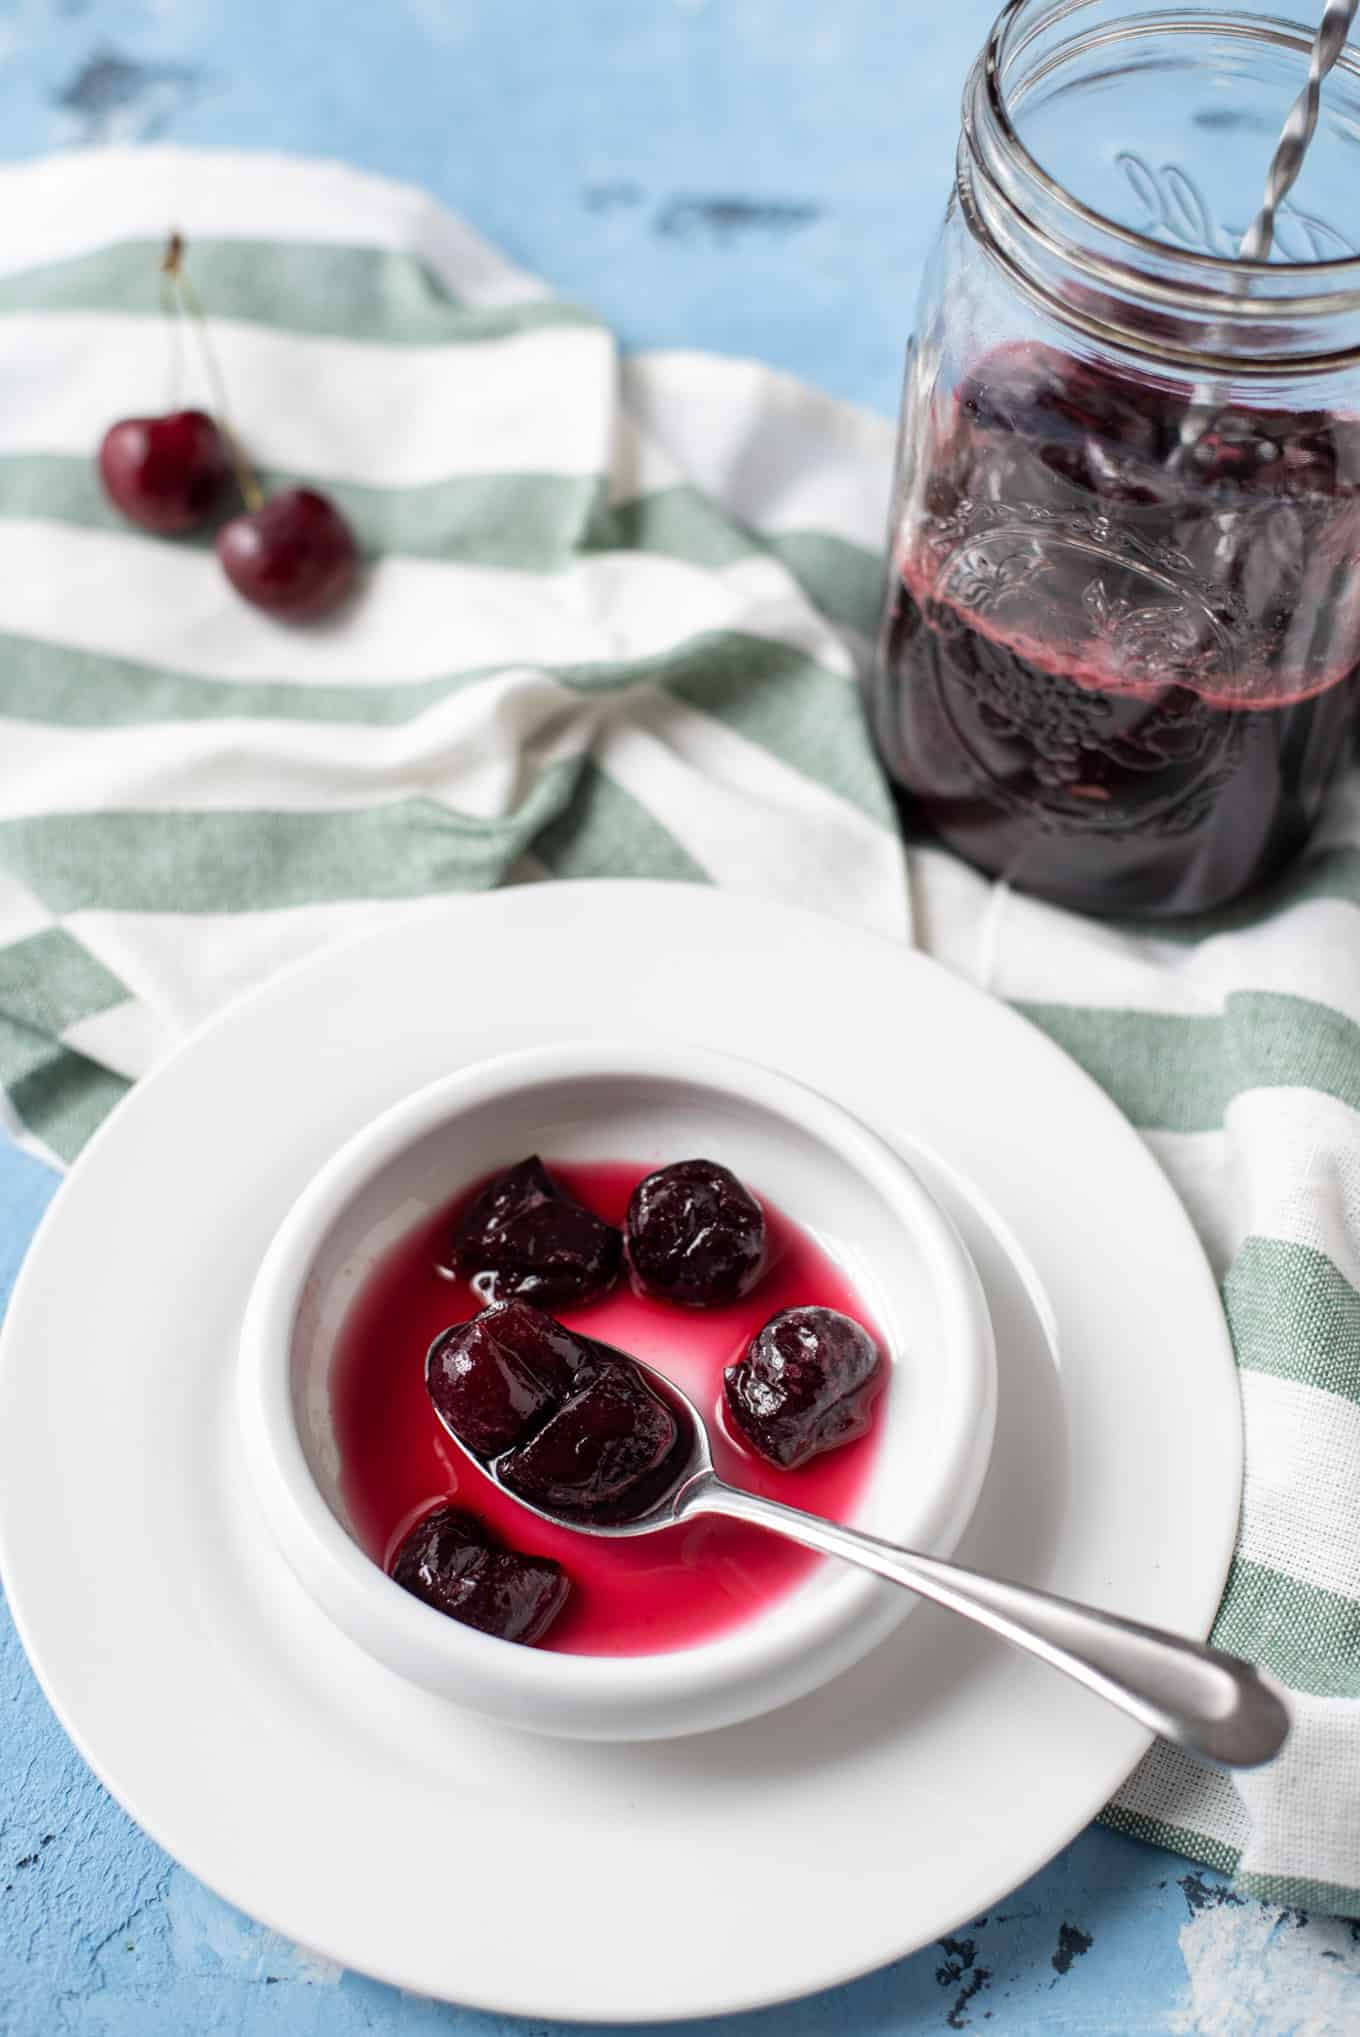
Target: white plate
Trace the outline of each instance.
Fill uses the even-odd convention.
[[[24,1265],[0,1349],[0,1553],[18,1630],[57,1713],[96,1772],[155,1839],[216,1891],[296,1941],[407,1989],[535,2018],[660,2019],[733,2011],[835,1984],[945,1934],[1034,1871],[1090,1819],[1145,1747],[1143,1732],[1060,1677],[928,1606],[854,1671],[784,1712],[704,1738],[624,1747],[542,1741],[485,1723],[401,1682],[348,1642],[303,1595],[266,1538],[240,1467],[231,1393],[239,1313],[271,1230],[316,1166],[368,1117],[440,1074],[497,1049],[595,1032],[663,1032],[764,1059],[832,1093],[891,1136],[949,1156],[924,1168],[978,1258],[996,1323],[1002,1389],[993,1466],[960,1558],[1198,1636],[1207,1632],[1230,1560],[1241,1479],[1239,1403],[1230,1348],[1211,1276],[1173,1193],[1135,1135],[1090,1082],[1032,1028],[923,958],[832,922],[693,887],[599,883],[534,887],[441,904],[305,965],[232,1008],[129,1096],[61,1190]]]

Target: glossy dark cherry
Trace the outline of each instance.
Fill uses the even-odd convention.
[[[647,1294],[686,1306],[705,1308],[730,1304],[745,1295],[761,1276],[765,1258],[765,1219],[760,1205],[728,1168],[702,1158],[669,1165],[644,1178],[630,1198],[627,1221],[627,1255],[636,1283]]]
[[[493,1178],[473,1201],[456,1228],[452,1248],[453,1267],[486,1301],[524,1298],[545,1309],[579,1305],[599,1298],[615,1284],[622,1266],[621,1232],[567,1195],[555,1183],[537,1156],[532,1156]]]
[[[160,535],[178,535],[202,526],[219,504],[231,470],[226,449],[214,420],[202,411],[189,410],[158,417],[131,417],[117,421],[106,431],[98,452],[99,475],[108,497],[121,513],[143,528]]]
[[[911,822],[925,821],[962,854],[1020,887],[1089,911],[1157,917],[1215,909],[1274,875],[1307,839],[1352,736],[1360,706],[1354,584],[1360,545],[1360,419],[1325,412],[1227,406],[1187,421],[1185,396],[1149,379],[1077,362],[1048,346],[1016,345],[991,352],[929,422],[916,456],[925,517],[903,556],[870,702],[876,738]]]
[[[403,1538],[390,1569],[395,1581],[431,1607],[465,1624],[505,1640],[529,1644],[541,1640],[566,1603],[571,1583],[557,1562],[498,1546],[475,1515],[445,1504],[425,1515]]]
[[[297,488],[274,495],[257,510],[236,515],[217,535],[217,551],[222,567],[238,593],[248,602],[285,621],[313,620],[338,605],[351,590],[357,567],[357,549],[349,525],[331,502],[318,491]]]
[[[573,1391],[576,1374],[598,1348],[570,1331],[545,1312],[523,1301],[512,1300],[491,1305],[471,1320],[448,1328],[433,1342],[427,1362],[427,1385],[434,1405],[471,1451],[487,1458],[498,1457],[536,1431]]]
[[[726,1409],[735,1428],[761,1455],[785,1470],[800,1466],[814,1456],[863,1435],[870,1426],[872,1402],[883,1380],[882,1357],[874,1340],[859,1323],[831,1308],[793,1307],[773,1317],[752,1340],[743,1359],[724,1372]]]
[[[676,1416],[627,1358],[590,1363],[577,1378],[578,1390],[533,1437],[498,1462],[497,1475],[508,1490],[547,1511],[587,1518],[626,1520],[642,1515],[663,1493],[680,1434]]]

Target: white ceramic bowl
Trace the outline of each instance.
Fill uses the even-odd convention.
[[[849,1565],[826,1561],[786,1599],[729,1634],[682,1651],[628,1658],[578,1656],[509,1644],[447,1619],[393,1584],[359,1547],[348,1525],[330,1409],[329,1373],[337,1325],[376,1258],[418,1221],[480,1177],[535,1150],[564,1163],[621,1158],[655,1166],[700,1153],[725,1163],[815,1236],[845,1270],[881,1328],[893,1364],[881,1442],[855,1525],[923,1550],[949,1554],[977,1501],[990,1452],[995,1406],[995,1354],[985,1299],[962,1240],[907,1164],[858,1120],[811,1089],[753,1063],[682,1046],[590,1042],[512,1054],[462,1071],[399,1104],[351,1140],[321,1170],[282,1223],[256,1279],[242,1333],[238,1404],[249,1469],[279,1548],[308,1592],[355,1642],[403,1677],[510,1724],[562,1735],[606,1739],[657,1738],[720,1727],[795,1699],[858,1660],[903,1619],[913,1598]]]

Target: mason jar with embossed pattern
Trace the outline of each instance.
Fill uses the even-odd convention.
[[[908,820],[1016,886],[1083,910],[1156,919],[1217,908],[1276,875],[1308,840],[1355,735],[1360,687],[1360,50],[1349,47],[1325,89],[1317,139],[1279,223],[1273,260],[1244,265],[1232,254],[1258,207],[1273,143],[1306,73],[1312,27],[1190,5],[1139,14],[1117,0],[1010,0],[967,83],[955,185],[927,275],[908,363],[882,636],[867,695],[875,736]]]

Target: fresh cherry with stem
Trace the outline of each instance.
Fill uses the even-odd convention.
[[[217,509],[232,472],[227,447],[214,419],[203,411],[172,405],[165,415],[126,417],[112,424],[99,444],[98,469],[108,498],[129,520],[159,535],[180,535],[201,526]],[[175,291],[183,245],[179,235],[173,235],[162,260],[162,299],[176,339],[172,382],[178,381],[178,301]]]
[[[224,525],[215,539],[219,560],[229,580],[244,600],[284,620],[303,621],[317,617],[339,604],[354,583],[358,552],[347,521],[324,494],[308,488],[289,489],[264,500],[257,486],[249,493],[242,489],[248,508]]]
[[[130,417],[119,420],[107,430],[99,448],[98,463],[101,480],[111,502],[129,519],[154,534],[172,536],[187,533],[202,525],[215,511],[230,476],[230,468],[218,429],[210,416],[200,410],[181,410],[158,417]]]
[[[162,419],[128,419],[112,427],[100,449],[100,470],[110,496],[124,512],[150,530],[176,532],[194,528],[211,514],[232,471],[245,507],[219,530],[215,543],[222,568],[236,591],[254,606],[289,622],[313,619],[337,605],[351,589],[359,560],[354,537],[343,515],[322,492],[305,488],[283,490],[268,499],[230,424],[223,380],[210,342],[203,310],[185,267],[183,237],[173,233],[162,261],[163,288],[172,317],[187,313],[195,331],[217,410],[216,421],[201,412],[176,412]],[[215,448],[216,476],[210,492],[204,480],[208,447]],[[144,449],[149,434],[155,434],[160,463],[153,466]],[[185,508],[193,482],[193,513]]]
[[[311,488],[284,490],[266,500],[255,473],[228,421],[225,389],[197,295],[182,263],[182,241],[171,273],[199,337],[205,368],[213,387],[223,434],[245,509],[217,531],[217,556],[231,584],[244,599],[272,615],[291,621],[311,620],[337,605],[351,589],[357,564],[357,548],[347,522],[326,496]]]

